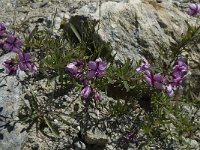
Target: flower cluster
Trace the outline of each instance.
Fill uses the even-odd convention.
[[[177,64],[173,67],[171,75],[170,74],[168,81],[169,79],[169,84],[166,89],[166,91],[170,97],[171,94],[171,97],[174,93],[174,90],[176,90],[180,88],[183,82],[186,78],[186,75],[188,71],[188,68],[186,64],[185,63],[185,59],[184,61],[183,57],[180,57],[177,62]]]
[[[76,78],[81,81],[83,81],[84,77],[83,79],[83,67],[84,63],[81,61],[77,60],[77,61],[70,63],[66,66],[66,68],[70,74],[72,76]]]
[[[101,101],[101,97],[100,95],[96,90],[92,88],[90,84],[91,80],[95,78],[99,78],[105,76],[106,73],[107,63],[100,58],[99,58],[94,61],[90,61],[86,64],[88,65],[84,65],[84,62],[79,60],[68,64],[66,67],[66,68],[71,76],[75,77],[77,79],[82,82],[84,86],[81,92],[81,97],[83,97],[85,99],[90,98],[88,97],[93,96],[95,100],[99,101],[100,99]]]
[[[178,60],[176,65],[172,68],[172,72],[168,75],[165,75],[165,76],[160,73],[153,74],[150,70],[150,64],[146,63],[146,64],[143,63],[140,67],[136,69],[137,72],[141,72],[144,74],[146,82],[151,86],[156,88],[157,89],[165,91],[170,97],[174,96],[174,92],[180,88],[184,80],[185,80],[188,69],[187,65],[186,65],[184,60],[183,57],[180,57]]]
[[[36,66],[32,61],[32,59],[30,53],[24,53],[21,49],[22,45],[23,47],[23,42],[14,35],[10,33],[9,32],[6,36],[6,40],[0,43],[0,47],[7,52],[13,52],[17,54],[17,55],[16,59],[11,59],[4,61],[3,65],[4,65],[6,72],[9,75],[14,75],[16,74],[18,69],[22,70],[23,71],[30,71],[34,73],[37,71],[37,67]],[[0,37],[4,35],[3,34],[7,33],[6,32],[6,28],[4,24],[0,23]]]
[[[187,11],[188,15],[192,16],[196,16],[200,11],[200,4],[196,4],[192,3],[191,4],[190,3]]]
[[[13,35],[11,34],[10,33],[7,37],[7,38],[2,44],[3,49],[7,51],[7,52],[11,52],[12,51],[13,52],[20,53],[20,49],[23,44],[23,42]]]
[[[89,61],[88,66],[88,68],[89,70],[87,75],[88,79],[91,79],[95,77],[101,77],[105,76],[106,72],[107,63],[100,58],[96,59],[96,61]]]

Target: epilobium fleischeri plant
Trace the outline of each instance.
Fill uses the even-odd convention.
[[[150,70],[150,64],[146,63],[147,64],[142,63],[140,67],[136,69],[137,72],[141,72],[144,73],[145,79],[147,83],[151,86],[156,88],[157,89],[165,91],[170,97],[174,96],[174,92],[179,89],[180,89],[182,84],[186,78],[186,73],[187,75],[188,68],[183,57],[180,57],[177,62],[177,63],[168,74],[154,73]]]
[[[0,47],[4,53],[11,52],[15,53],[16,57],[2,62],[5,68],[5,72],[9,75],[16,75],[18,70],[27,71],[35,73],[49,79],[55,79],[55,85],[60,84],[65,86],[72,85],[79,90],[78,94],[84,101],[84,105],[88,102],[93,103],[88,108],[94,108],[93,102],[98,102],[102,100],[102,92],[108,96],[114,97],[114,101],[106,101],[106,106],[100,102],[94,107],[102,106],[102,110],[106,109],[105,120],[109,117],[109,122],[115,121],[116,126],[125,120],[130,120],[133,125],[123,124],[123,126],[127,126],[129,132],[125,131],[125,135],[122,139],[122,143],[126,144],[131,142],[141,145],[139,139],[143,138],[137,132],[142,131],[147,139],[147,143],[162,138],[167,144],[171,143],[167,140],[174,138],[172,133],[166,126],[173,124],[178,131],[177,137],[185,136],[183,135],[188,132],[187,127],[191,122],[176,112],[181,112],[181,103],[180,108],[175,106],[170,100],[174,100],[179,90],[183,88],[183,84],[186,79],[188,68],[186,61],[182,55],[182,51],[185,47],[198,31],[199,27],[189,27],[186,35],[171,47],[170,51],[164,51],[164,57],[171,59],[165,62],[160,66],[154,66],[151,61],[143,63],[138,68],[134,68],[131,60],[125,60],[124,64],[116,62],[111,54],[112,50],[108,43],[90,40],[99,39],[93,35],[95,30],[89,26],[84,30],[82,34],[71,24],[68,26],[72,28],[68,34],[67,24],[63,29],[63,34],[58,36],[47,30],[41,31],[37,28],[23,41],[13,34],[7,31],[4,24],[0,24]],[[52,125],[51,120],[59,118],[59,114],[42,106],[38,101],[36,95],[32,92],[33,97],[30,101],[32,109],[24,105],[27,110],[23,117],[26,118],[24,122],[28,123],[27,120],[31,120],[30,124],[35,122],[35,117],[42,124],[45,122],[52,132],[59,133]],[[188,14],[195,17],[199,12],[199,4],[191,4],[188,10]],[[185,102],[189,99],[195,99],[190,96],[183,96],[181,97]],[[194,132],[196,128],[193,123],[190,127],[190,132]],[[38,66],[30,55],[33,53],[35,54]],[[174,115],[178,119],[170,119],[169,114]],[[148,105],[148,109],[141,103]],[[79,124],[82,128],[83,121]],[[91,27],[95,27],[96,21]],[[135,126],[138,128],[132,131]],[[52,106],[55,101],[51,101]],[[84,110],[85,114],[90,114]],[[101,119],[96,122],[100,123]],[[50,118],[47,114],[51,114]],[[47,99],[46,103],[50,102]],[[139,112],[137,116],[134,115]]]
[[[88,63],[84,63],[84,61],[77,61],[70,63],[66,66],[66,68],[71,76],[72,76],[79,80],[83,84],[83,88],[81,92],[81,97],[85,98],[83,99],[88,99],[91,95],[97,101],[99,101],[101,99],[99,94],[96,90],[91,87],[90,83],[94,81],[98,78],[104,77],[106,74],[107,63],[100,58],[99,58],[94,61],[89,61]]]

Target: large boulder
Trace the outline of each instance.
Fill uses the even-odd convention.
[[[93,13],[91,13],[91,4],[86,5],[79,10],[77,14],[82,15],[91,16],[95,19],[100,19],[100,24],[98,32],[102,39],[111,43],[111,45],[117,54],[118,58],[123,61],[123,59],[128,57],[135,62],[139,60],[142,56],[147,59],[152,57],[157,58],[159,57],[157,49],[158,48],[156,43],[157,41],[168,45],[173,42],[175,37],[179,37],[183,33],[186,31],[187,27],[185,20],[190,19],[188,15],[180,10],[174,6],[170,0],[159,3],[154,0],[125,0],[121,1],[110,1],[102,2],[101,6]]]

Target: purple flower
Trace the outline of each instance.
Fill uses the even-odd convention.
[[[147,82],[150,86],[153,86],[157,89],[163,89],[163,85],[165,81],[164,77],[160,74],[159,73],[154,75],[149,71],[147,69],[145,72],[145,78]]]
[[[146,70],[145,73],[145,78],[147,83],[151,86],[153,86],[153,74],[148,70]]]
[[[18,67],[18,65],[14,59],[9,59],[11,60],[7,60],[2,64],[4,65],[6,69],[6,73],[9,75],[16,75]]]
[[[141,66],[136,69],[137,72],[143,72],[149,69],[150,68],[150,64],[146,63],[147,64],[142,63]]]
[[[163,89],[163,85],[165,81],[164,77],[160,74],[155,74],[154,77],[154,84],[155,88],[159,89]]]
[[[88,66],[89,70],[87,75],[88,79],[90,79],[94,77],[101,77],[105,76],[106,72],[107,63],[100,58],[99,58],[94,61],[89,61]]]
[[[68,64],[66,67],[66,68],[72,75],[76,75],[78,72],[78,66],[77,68],[76,63],[73,62],[73,63]]]
[[[21,53],[20,47],[24,44],[23,43],[22,41],[17,39],[14,35],[10,34],[9,34],[7,38],[3,43],[3,49],[7,50],[8,52],[12,51],[17,53]]]
[[[188,15],[193,16],[197,15],[200,11],[200,4],[196,4],[192,3],[193,4],[189,4],[189,7],[187,11]]]
[[[170,77],[173,83],[171,84],[174,86],[179,87],[182,83],[186,77],[186,76],[188,69],[188,68],[184,61],[183,57],[180,57],[178,60],[178,61],[177,65],[174,66],[172,72],[172,76]]]
[[[90,86],[88,85],[89,86],[85,86],[81,92],[81,97],[85,98],[86,99],[89,97],[92,91]]]
[[[174,96],[174,92],[173,87],[170,83],[168,86],[167,85],[165,91],[166,91],[169,97],[173,97]]]
[[[70,63],[66,66],[66,69],[69,71],[70,75],[74,76],[75,77],[79,80],[82,81],[84,79],[83,76],[83,62],[78,60],[77,61]]]
[[[32,61],[30,53],[27,53],[23,54],[25,53],[20,53],[19,56],[19,68],[23,71],[28,71],[28,70],[32,72],[36,72],[37,70],[37,69],[36,65],[32,63]]]
[[[5,33],[6,29],[5,25],[2,23],[0,23],[0,36],[1,36]]]

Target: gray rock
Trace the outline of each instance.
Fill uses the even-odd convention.
[[[31,3],[30,7],[31,5],[31,8],[36,9],[40,7],[40,3]]]
[[[187,14],[182,12],[176,8],[172,5],[171,1],[167,1],[159,3],[153,0],[144,0],[146,1],[138,0],[130,0],[127,2],[122,1],[121,3],[110,1],[106,2],[102,2],[100,9],[98,8],[95,13],[89,13],[88,16],[92,16],[92,18],[100,20],[100,28],[98,32],[102,39],[111,43],[111,45],[117,54],[117,58],[123,62],[126,57],[130,58],[134,63],[142,58],[144,59],[155,58],[159,57],[157,49],[158,47],[155,41],[158,41],[167,45],[174,41],[173,35],[177,37],[181,35],[187,28],[185,20],[189,19]],[[88,12],[91,12],[89,7],[84,6],[76,13],[78,14],[87,16]]]
[[[196,149],[198,149],[200,145],[199,144],[196,140],[191,140],[191,146]]]
[[[44,0],[44,1],[40,3],[40,7],[43,7],[48,6],[49,2],[48,0]]]
[[[86,149],[86,145],[81,141],[78,141],[74,143],[75,149],[76,150],[85,150]]]
[[[35,9],[44,7],[48,5],[50,3],[46,0],[45,0],[41,2],[35,2],[30,4],[31,8]]]
[[[83,136],[83,138],[87,144],[93,144],[101,146],[105,146],[108,142],[109,141],[109,137],[98,129],[96,127],[93,131],[92,129],[88,131],[86,131],[86,132]]]
[[[21,84],[20,84],[15,76],[9,76],[4,79],[2,77],[6,75],[7,74],[1,73],[0,74],[0,94],[1,92],[0,99],[0,104],[1,110],[0,115],[5,116],[3,117],[0,116],[0,150],[21,150],[22,145],[24,142],[26,138],[26,132],[20,133],[20,131],[25,127],[20,124],[15,122],[14,120],[17,120],[17,114],[20,103],[20,96],[22,89]],[[13,58],[16,54],[10,53],[0,57],[0,62],[4,62],[7,59]],[[0,68],[3,68],[2,64],[0,64]],[[4,117],[9,117],[5,121]]]

